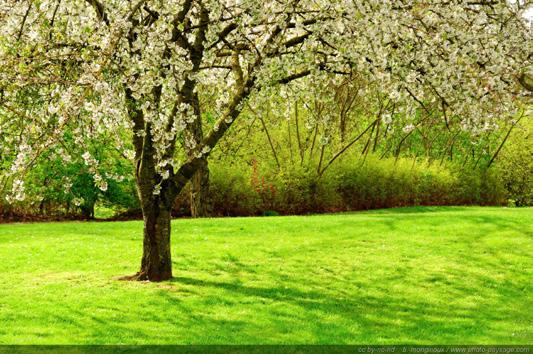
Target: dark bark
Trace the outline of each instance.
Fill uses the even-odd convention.
[[[191,179],[190,198],[190,204],[191,216],[194,218],[201,217],[205,217],[209,215],[209,171],[207,158],[203,157],[200,161],[197,169]],[[186,134],[187,138],[194,142],[194,147],[187,151],[189,158],[194,158],[194,155],[198,152],[194,149],[202,143],[204,138],[202,124],[200,106],[197,94],[190,92],[185,92],[189,95],[196,119],[188,125]]]
[[[170,244],[171,224],[171,210],[172,204],[178,192],[173,182],[168,180],[163,180],[156,170],[154,159],[155,153],[152,143],[151,130],[148,123],[142,147],[138,152],[136,172],[136,180],[144,221],[143,244],[143,255],[139,272],[132,276],[121,278],[127,280],[141,280],[160,281],[172,279],[172,268]],[[155,189],[159,192],[154,193]]]
[[[89,202],[81,206],[81,211],[83,218],[88,219],[94,219],[94,203]]]
[[[171,227],[171,207],[175,194],[170,184],[163,182],[159,195],[153,195],[153,187],[144,181],[138,179],[137,183],[140,197],[144,223],[143,240],[143,255],[139,272],[132,276],[121,278],[125,280],[139,280],[162,281],[172,279],[172,267],[170,243]],[[152,177],[156,178],[156,174]]]
[[[143,255],[141,264],[141,268],[137,276],[139,280],[159,281],[172,279],[172,269],[170,245],[171,219],[171,215],[170,206],[160,198],[156,198],[153,203],[146,203],[143,207],[144,226]]]
[[[206,159],[202,159],[200,165],[198,169],[195,173],[191,180],[190,201],[191,216],[194,218],[201,217],[209,216],[210,212],[209,201],[209,172],[208,163]]]
[[[170,244],[171,222],[171,215],[170,210],[165,205],[161,204],[148,209],[143,208],[144,225],[143,252],[140,271],[132,276],[121,277],[120,280],[147,280],[157,282],[172,279],[172,266]]]

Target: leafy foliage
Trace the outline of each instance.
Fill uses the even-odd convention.
[[[501,181],[508,192],[508,199],[510,199],[510,203],[519,206],[533,205],[533,146],[531,140],[532,119],[520,125],[512,134],[508,142],[504,145],[503,150],[497,160],[496,165]]]

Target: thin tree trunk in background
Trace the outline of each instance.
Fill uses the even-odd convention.
[[[190,182],[190,206],[191,216],[194,218],[209,216],[209,169],[207,160],[203,159],[200,166],[193,176]],[[196,119],[191,123],[187,125],[187,134],[188,138],[194,141],[196,145],[201,143],[204,137],[203,133],[200,107],[197,94],[193,94],[192,103]],[[187,152],[189,158],[191,158],[196,146],[189,148]]]
[[[281,167],[275,148],[270,135],[267,127],[262,117],[260,115],[259,117],[260,121],[266,134],[267,138],[268,141],[272,151],[274,159],[275,159],[278,169],[281,169]]]
[[[299,121],[298,116],[299,118],[298,109],[298,102],[296,102],[295,107],[294,116],[295,116],[296,138],[297,136],[298,147],[300,158],[300,165],[303,165],[304,157],[304,151],[302,146],[300,133],[299,128]]]
[[[519,122],[522,119],[523,115],[523,113],[520,118],[515,122],[512,125],[494,154],[490,160],[487,166],[487,168],[491,168],[490,167],[493,163],[499,154],[501,150],[507,141],[511,133],[514,128]]]
[[[86,220],[93,219],[94,219],[94,215],[95,205],[93,201],[90,201],[85,204],[81,206],[81,210],[83,218],[88,219]]]
[[[374,153],[376,152],[379,138],[380,130],[381,125],[379,121],[377,124],[376,131],[376,133],[374,142],[372,150],[373,154]]]
[[[195,173],[191,180],[190,200],[191,216],[194,218],[200,217],[204,217],[209,215],[209,171],[207,159],[203,159],[200,167]]]
[[[379,118],[373,122],[369,125],[368,125],[366,129],[357,136],[349,143],[345,146],[332,157],[322,169],[318,171],[318,176],[321,177],[331,164],[349,148],[356,142],[366,134],[371,128],[374,125],[379,121]]]
[[[294,163],[293,151],[292,146],[292,138],[290,124],[290,120],[287,120],[287,124],[288,140],[288,144],[290,156],[290,161],[292,167]]]
[[[320,173],[323,161],[325,149],[325,145],[322,145],[320,153],[320,156],[318,165],[317,170],[317,174],[319,174]]]
[[[368,154],[370,144],[372,140],[373,134],[374,131],[378,121],[375,121],[372,125],[372,130],[371,128],[370,134],[367,140],[361,154],[365,156],[366,158],[367,152]]]
[[[317,136],[318,132],[318,125],[315,123],[313,134],[313,137],[310,149],[309,152],[308,163],[310,166],[312,162],[313,154],[314,150]]]

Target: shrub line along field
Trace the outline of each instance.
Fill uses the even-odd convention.
[[[79,222],[0,225],[0,260],[3,270],[0,274],[0,344],[256,344],[298,343],[331,344],[354,343],[390,344],[529,344],[533,342],[531,286],[533,249],[531,240],[533,208],[420,207],[328,215],[261,218],[174,220],[172,241],[174,280],[162,283],[122,282],[115,278],[138,270],[142,244],[142,222],[85,223]]]

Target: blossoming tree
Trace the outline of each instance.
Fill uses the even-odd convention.
[[[445,120],[460,122],[465,130],[496,127],[499,119],[509,119],[519,98],[528,93],[520,85],[530,52],[531,29],[522,16],[525,4],[493,0],[265,0],[170,0],[105,1],[93,0],[0,0],[0,131],[6,138],[1,141],[5,183],[11,182],[12,198],[23,198],[23,173],[39,153],[58,146],[67,135],[83,148],[86,139],[104,139],[134,162],[138,191],[144,217],[144,242],[140,271],[129,279],[161,281],[172,277],[170,248],[171,206],[176,196],[196,173],[207,167],[206,158],[238,117],[246,103],[268,95],[273,85],[291,85],[293,81],[309,75],[320,80],[322,74],[351,75],[355,72],[367,81],[376,83],[392,102],[387,108],[396,112],[436,111]],[[82,157],[93,173],[95,184],[105,190],[107,176],[99,169],[100,163],[88,150]],[[207,118],[202,109],[206,101],[217,108],[216,116]],[[415,122],[403,128],[407,133],[417,128]]]

